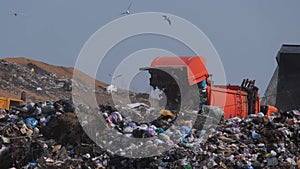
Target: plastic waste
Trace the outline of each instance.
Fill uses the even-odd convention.
[[[192,130],[187,126],[181,126],[180,129],[180,133],[184,135],[187,134],[192,134]]]
[[[245,167],[245,169],[254,169],[253,166],[252,166],[249,164],[248,163]]]
[[[10,139],[3,136],[0,138],[2,138],[2,142],[5,143],[10,143]]]
[[[156,131],[158,133],[163,133],[164,131],[164,129],[162,128],[157,128]]]
[[[191,164],[187,164],[184,168],[185,169],[192,169],[192,168]]]
[[[34,118],[27,118],[25,121],[26,124],[33,128],[38,124],[38,121]]]
[[[34,167],[38,166],[37,165],[37,163],[35,162],[28,162],[29,166]]]
[[[253,130],[252,133],[252,139],[255,141],[260,138],[260,135]]]

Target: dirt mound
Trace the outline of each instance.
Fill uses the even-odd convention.
[[[92,142],[88,137],[81,126],[79,122],[75,113],[66,113],[56,118],[52,118],[48,123],[42,130],[43,136],[47,139],[52,139],[56,140],[57,143],[64,145],[77,145],[81,143],[85,143],[89,142],[90,143]]]

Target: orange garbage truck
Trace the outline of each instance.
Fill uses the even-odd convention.
[[[190,105],[197,105],[199,109],[203,105],[216,106],[222,109],[224,113],[224,118],[227,119],[234,117],[238,117],[243,118],[250,114],[256,114],[261,112],[268,116],[277,111],[276,107],[268,105],[262,105],[260,102],[260,96],[258,93],[258,87],[255,86],[255,80],[244,79],[241,85],[213,85],[210,75],[206,67],[205,60],[202,56],[183,56],[169,57],[165,56],[163,57],[158,57],[154,59],[149,67],[144,67],[139,70],[147,70],[151,74],[150,80],[150,84],[154,89],[157,88],[163,91],[166,98],[166,107],[173,110],[178,110],[182,99],[189,102],[190,101],[189,97],[196,96],[200,98],[195,100],[200,103],[192,104]]]

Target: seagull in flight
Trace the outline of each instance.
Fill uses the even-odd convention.
[[[166,20],[169,24],[170,25],[171,25],[171,21],[169,16],[163,15],[162,18],[163,16],[164,20]]]
[[[130,13],[130,9],[132,4],[131,1],[126,11],[122,12],[121,15],[129,15]]]
[[[111,76],[113,80],[114,80],[122,76],[121,74],[113,76],[112,74],[109,74],[110,78]]]
[[[26,16],[24,14],[15,12],[16,13],[12,13],[11,15],[18,16]]]

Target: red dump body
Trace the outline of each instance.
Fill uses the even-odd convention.
[[[253,108],[254,110],[250,113],[248,107],[248,100],[247,96],[248,96],[247,92],[243,91],[242,91],[240,86],[212,86],[210,91],[209,89],[208,91],[209,101],[209,105],[221,107],[225,113],[225,119],[231,118],[234,117],[246,117],[248,114],[255,114],[260,112],[260,101],[259,96],[258,94],[254,103]]]
[[[257,92],[258,90],[253,83],[252,87],[255,87],[253,90],[256,92],[251,92],[250,88],[248,88],[246,83],[243,88],[243,86],[231,85],[226,85],[212,86],[209,77],[209,73],[206,67],[205,60],[203,57],[197,56],[182,56],[178,57],[177,56],[173,57],[158,57],[153,60],[150,67],[142,69],[146,70],[162,68],[174,69],[180,69],[184,68],[186,75],[181,77],[186,77],[187,83],[192,86],[192,85],[196,85],[205,79],[207,83],[206,94],[207,92],[207,100],[206,104],[213,106],[217,106],[223,109],[225,119],[233,117],[239,117],[243,118],[250,114],[255,114],[260,112],[260,97]],[[152,70],[151,76],[156,76]],[[275,107],[272,111],[277,111]],[[163,81],[161,78],[160,81]],[[186,79],[182,79],[183,81]],[[157,82],[162,83],[164,82]],[[250,81],[248,82],[254,82]]]
[[[151,67],[171,67],[176,68],[185,67],[189,68],[187,70],[188,81],[190,85],[192,85],[202,81],[208,78],[209,76],[208,72],[206,68],[205,59],[201,57],[194,57],[186,56],[183,56],[179,57],[158,57],[153,60],[151,64]]]

